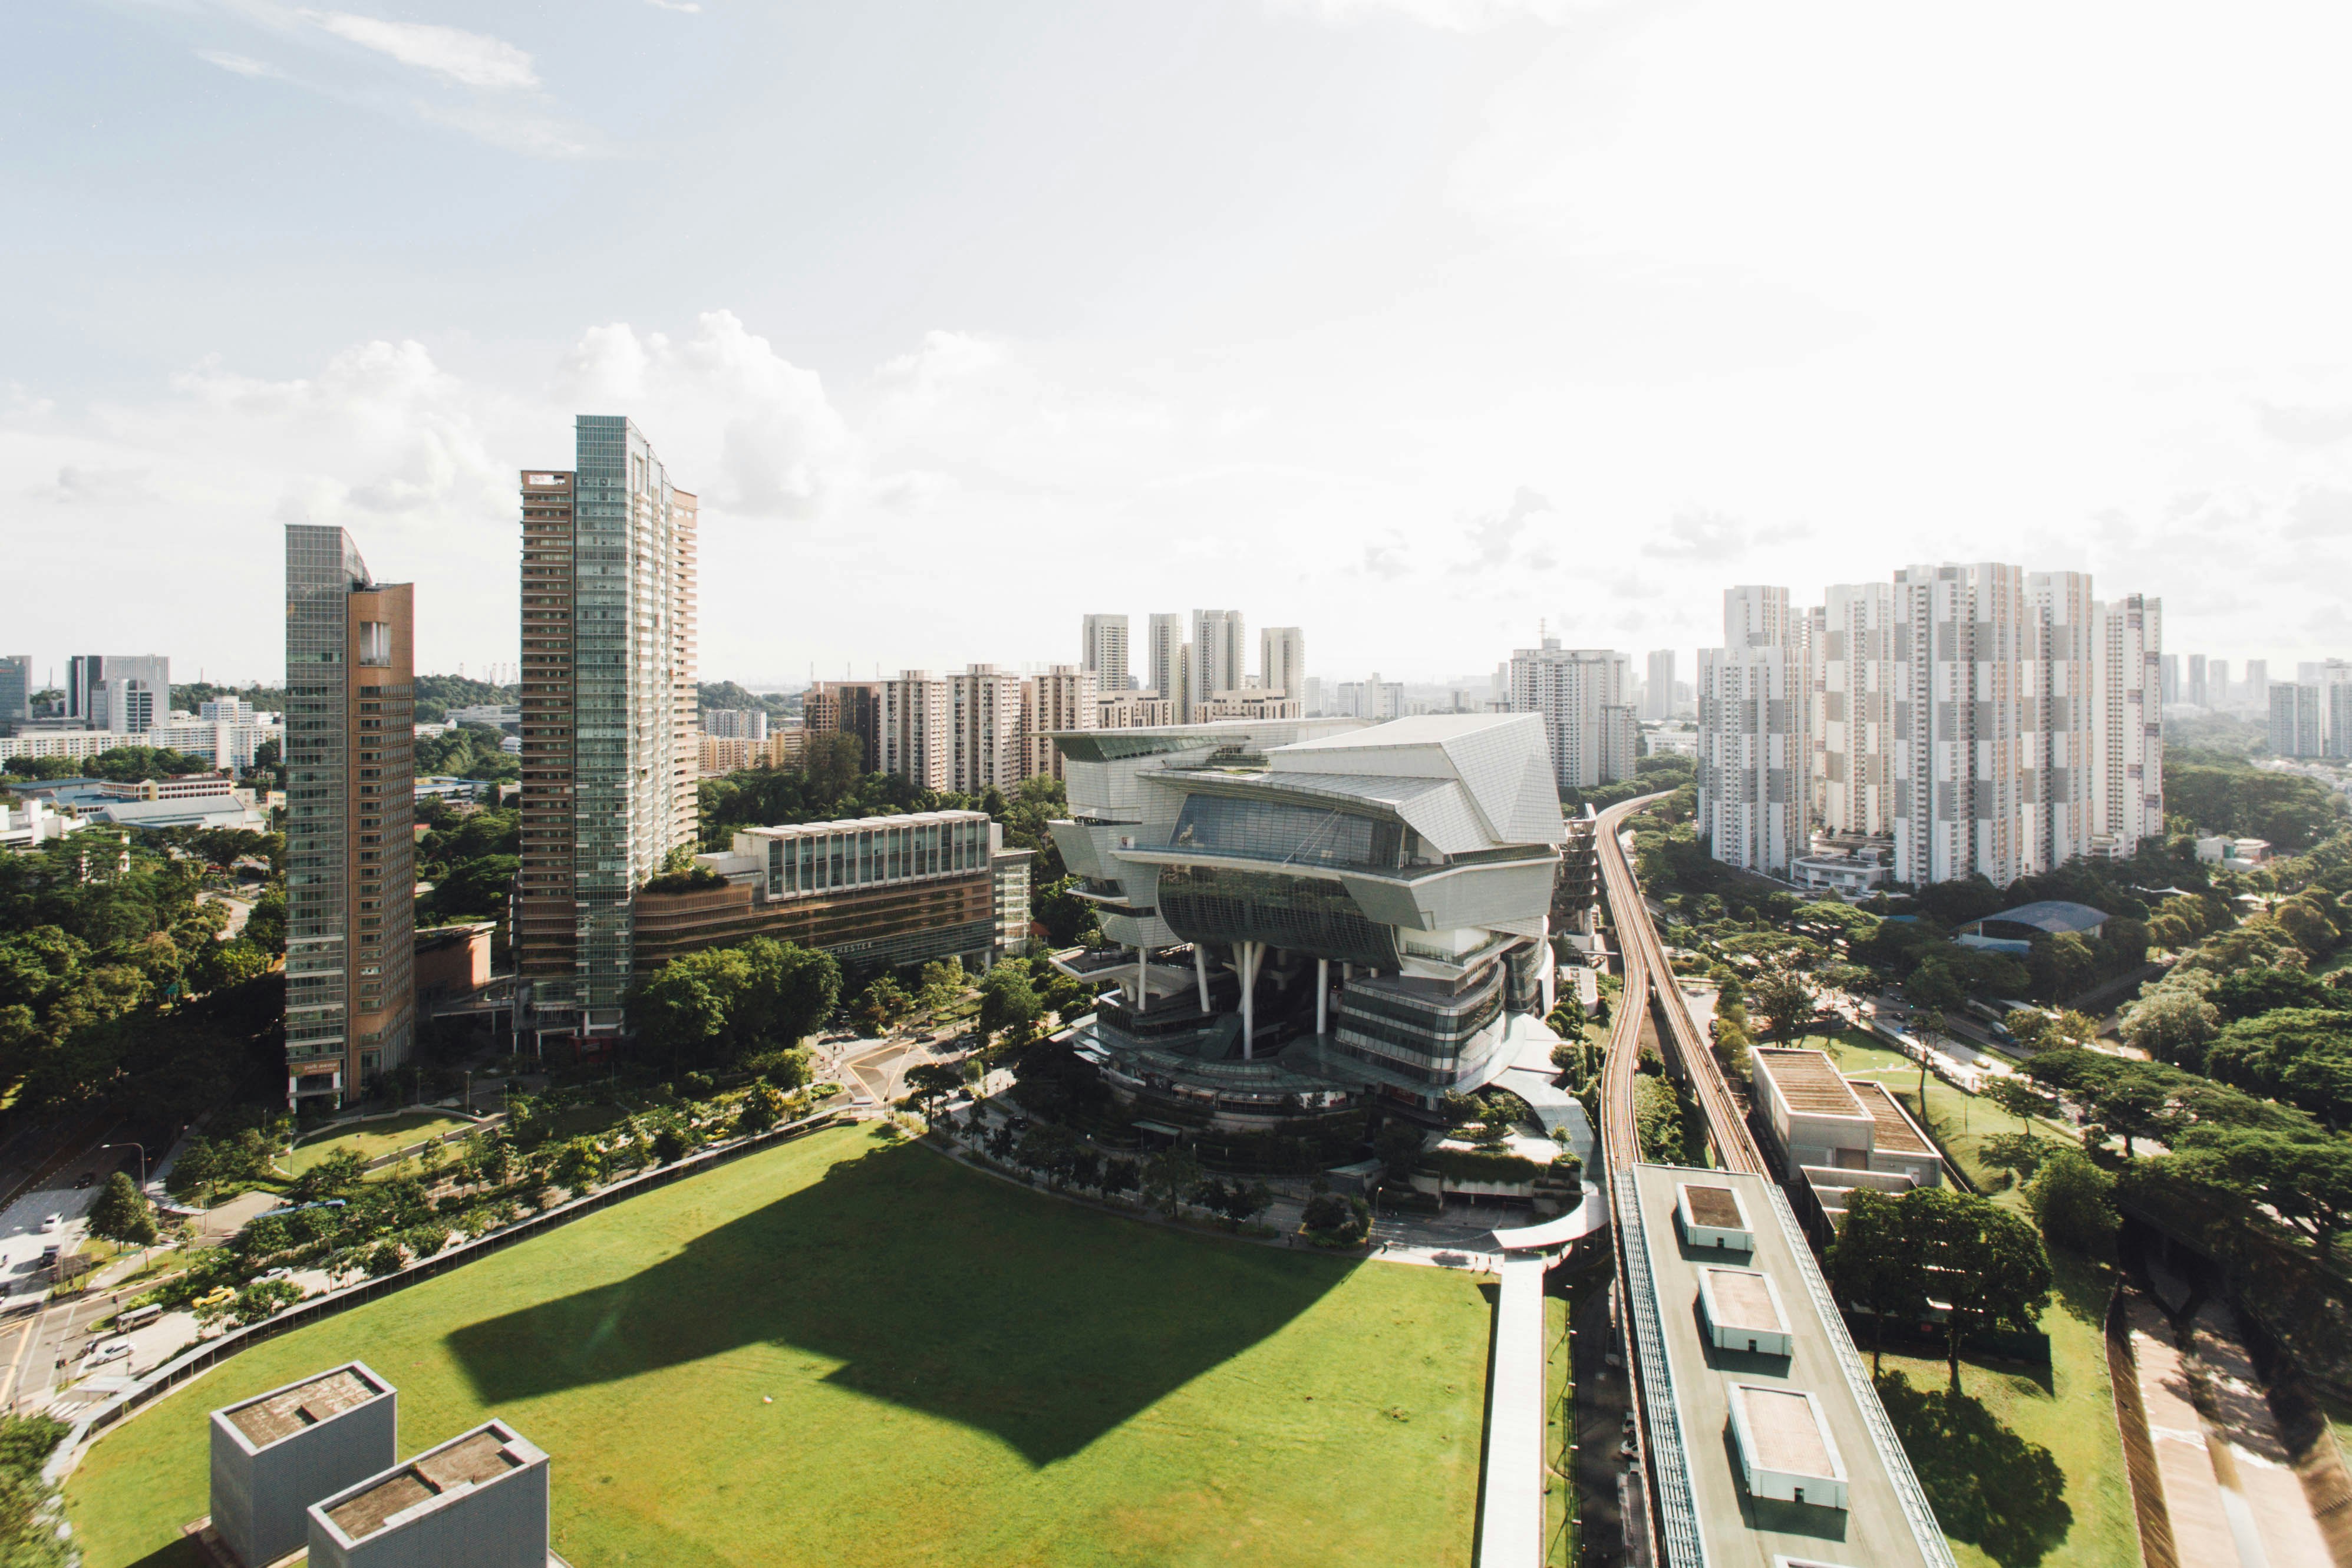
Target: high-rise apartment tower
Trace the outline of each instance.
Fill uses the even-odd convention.
[[[1297,627],[1268,627],[1261,632],[1261,685],[1271,695],[1304,703],[1306,693],[1306,674],[1303,630]]]
[[[579,1044],[616,1033],[633,970],[635,893],[677,851],[697,846],[697,498],[675,487],[642,433],[623,416],[580,415],[575,423],[575,466],[570,471],[527,471],[521,476],[521,855],[515,937],[519,1026],[545,1043],[564,1035]]]
[[[1091,613],[1083,617],[1081,660],[1078,667],[1094,674],[1099,692],[1110,695],[1131,688],[1129,649],[1130,618],[1126,614]]]
[[[414,1035],[414,704],[412,586],[375,583],[349,533],[332,526],[289,525],[286,528],[287,656],[288,894],[286,1030],[289,1106],[308,1110],[332,1109],[356,1099],[367,1080],[406,1061]]]

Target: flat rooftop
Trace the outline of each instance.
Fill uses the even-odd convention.
[[[1783,1333],[1789,1330],[1764,1277],[1750,1270],[1710,1267],[1706,1271],[1708,1291],[1717,1310],[1721,1326]]]
[[[528,1460],[513,1452],[509,1441],[491,1430],[480,1430],[466,1435],[382,1477],[326,1511],[330,1519],[352,1541],[362,1540],[387,1527],[407,1513],[448,1494],[481,1486],[523,1466]]]
[[[1768,1179],[1741,1173],[1640,1164],[1612,1176],[1630,1283],[1630,1343],[1645,1392],[1658,1519],[1668,1547],[1661,1568],[1773,1568],[1778,1558],[1880,1568],[1953,1568],[1951,1552],[1868,1382],[1867,1369],[1831,1302],[1820,1269],[1785,1200]],[[1698,1183],[1738,1193],[1754,1226],[1748,1268],[1774,1281],[1792,1340],[1786,1369],[1759,1374],[1754,1357],[1716,1350],[1693,1308],[1704,1273],[1723,1262],[1714,1249],[1685,1246],[1676,1218],[1678,1189]],[[1735,1387],[1811,1394],[1821,1427],[1811,1436],[1846,1471],[1847,1503],[1843,1513],[1802,1509],[1750,1497],[1729,1434]],[[1803,1433],[1779,1415],[1794,1405],[1769,1400],[1749,1406],[1759,1441],[1770,1411],[1774,1441],[1804,1442]],[[1827,1527],[1840,1531],[1834,1540],[1811,1531]]]
[[[1814,1405],[1801,1390],[1771,1388],[1750,1384],[1739,1385],[1736,1392],[1745,1409],[1748,1428],[1757,1448],[1752,1459],[1760,1467],[1790,1475],[1835,1477],[1839,1470],[1815,1414]]]
[[[1870,1114],[1857,1100],[1854,1092],[1824,1052],[1811,1049],[1751,1047],[1750,1057],[1758,1071],[1768,1075],[1793,1113],[1862,1117]]]
[[[1901,1106],[1884,1085],[1867,1078],[1850,1081],[1850,1088],[1874,1124],[1874,1147],[1876,1151],[1933,1156],[1938,1152],[1925,1139]]]
[[[1690,1183],[1684,1189],[1691,1216],[1698,1224],[1713,1228],[1730,1230],[1745,1230],[1749,1223],[1727,1186],[1717,1184]]]
[[[388,1391],[346,1365],[226,1412],[224,1416],[257,1448],[273,1444],[379,1396]]]

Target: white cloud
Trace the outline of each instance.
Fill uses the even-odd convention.
[[[699,15],[703,7],[694,0],[647,0],[648,4],[662,9],[687,14]]]
[[[195,51],[198,57],[223,69],[249,78],[282,78],[286,73],[270,64],[241,55],[213,49],[200,49]]]
[[[540,85],[528,52],[493,37],[436,25],[394,22],[347,13],[306,11],[299,15],[329,33],[461,86],[496,89],[526,89]]]

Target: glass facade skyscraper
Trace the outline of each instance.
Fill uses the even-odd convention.
[[[288,836],[287,1036],[289,1105],[332,1109],[356,1097],[368,1079],[407,1060],[414,1033],[414,762],[413,591],[410,584],[376,584],[350,534],[332,526],[290,525],[286,528]]]
[[[643,434],[623,416],[579,415],[573,469],[522,475],[521,650],[522,847],[516,926],[520,1024],[544,1042],[560,1035],[578,1041],[616,1032],[633,962],[633,896],[677,849],[696,846],[695,497],[674,487]]]

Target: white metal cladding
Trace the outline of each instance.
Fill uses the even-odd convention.
[[[1626,1168],[1608,1173],[1615,1196],[1618,1232],[1628,1273],[1627,1308],[1632,1328],[1630,1367],[1641,1383],[1652,1502],[1667,1568],[1707,1568],[1689,1481],[1689,1472],[1675,1401],[1671,1368],[1658,1314],[1657,1290],[1651,1265],[1634,1169]]]
[[[1268,768],[1276,772],[1328,772],[1352,775],[1456,779],[1465,787],[1490,846],[1515,843],[1558,843],[1566,837],[1556,789],[1550,782],[1548,747],[1539,715],[1425,716],[1398,720],[1350,734],[1302,742],[1268,754]]]

